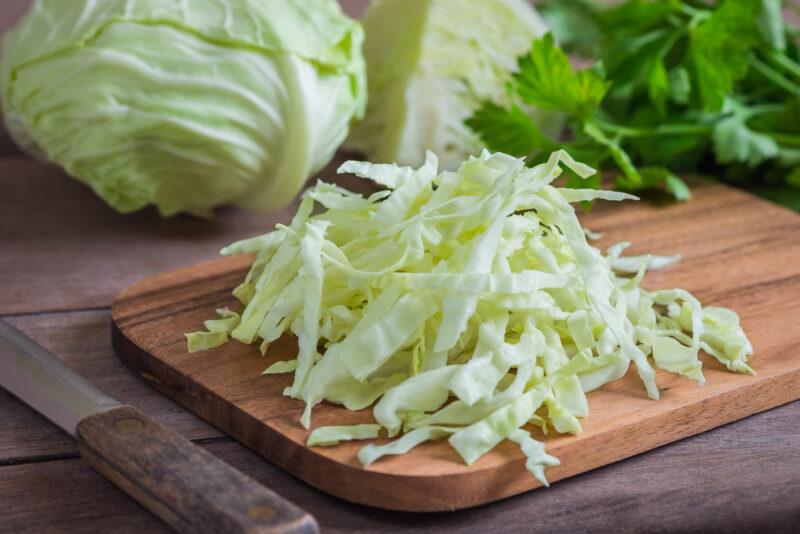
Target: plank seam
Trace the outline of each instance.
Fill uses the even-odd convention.
[[[81,458],[80,454],[76,451],[40,455],[0,458],[0,468],[10,466],[33,464]],[[239,443],[228,435],[222,436],[190,439],[191,442],[198,446],[203,446],[220,443]]]
[[[108,305],[108,306],[97,307],[75,308],[58,309],[48,310],[40,310],[28,312],[0,313],[0,318],[12,318],[10,319],[19,318],[38,317],[43,316],[64,314],[83,313],[110,311],[112,306]]]

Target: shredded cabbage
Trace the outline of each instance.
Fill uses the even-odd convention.
[[[320,427],[314,430],[310,435],[307,442],[307,446],[330,446],[335,445],[342,441],[377,438],[381,427],[377,424],[358,424],[360,425],[340,426],[332,426]]]
[[[218,332],[248,344],[260,340],[263,353],[281,334],[292,333],[299,339],[297,358],[272,364],[265,373],[293,372],[293,383],[284,393],[307,403],[301,422],[309,428],[313,406],[324,400],[356,410],[372,405],[375,422],[394,440],[381,445],[367,444],[357,455],[365,466],[387,455],[404,453],[422,442],[445,438],[467,464],[473,463],[506,438],[518,443],[527,460],[527,469],[545,485],[544,468],[559,464],[524,427],[529,424],[561,433],[581,433],[581,419],[589,414],[586,393],[624,375],[633,361],[650,398],[659,398],[653,366],[704,383],[698,352],[704,350],[732,371],[754,373],[746,361],[753,351],[734,312],[721,308],[705,308],[686,290],[647,291],[639,285],[647,269],[672,265],[679,257],[620,257],[628,243],[616,244],[604,254],[590,245],[570,203],[599,198],[621,200],[630,196],[591,190],[560,189],[552,184],[565,165],[584,178],[595,172],[558,150],[545,163],[529,169],[521,159],[485,152],[464,162],[456,172],[438,172],[437,158],[431,152],[418,170],[394,165],[348,162],[339,169],[374,181],[388,189],[368,198],[322,182],[306,192],[293,222],[265,235],[234,243],[222,253],[258,252],[245,281],[233,292],[245,306],[241,317],[225,310],[220,320],[206,322],[207,331],[188,334],[190,350],[216,345],[204,341]],[[377,426],[317,428],[308,440],[311,446],[377,435]]]

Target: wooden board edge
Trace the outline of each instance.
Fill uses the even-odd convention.
[[[117,294],[112,304],[112,316],[116,315],[115,310],[119,310],[119,304],[138,292],[137,299],[141,299],[152,293],[148,291],[142,291],[143,287],[158,282],[162,283],[171,280],[181,280],[180,285],[189,285],[205,278],[205,268],[213,268],[218,271],[217,276],[227,276],[237,272],[247,273],[254,259],[254,254],[240,254],[235,256],[222,256],[201,262],[158,273],[141,279],[129,285]]]
[[[229,435],[261,456],[307,483],[327,493],[351,502],[385,509],[415,512],[448,511],[482,504],[469,502],[454,506],[447,501],[438,502],[434,499],[427,499],[416,504],[396,499],[396,492],[383,492],[383,488],[396,487],[396,478],[403,478],[403,491],[409,491],[411,495],[426,495],[430,482],[429,477],[399,476],[355,467],[335,461],[307,447],[299,446],[283,435],[274,431],[220,396],[204,390],[173,368],[142,349],[127,337],[116,323],[111,320],[112,346],[127,367],[153,388],[192,412],[222,432]],[[354,471],[366,482],[362,485],[370,490],[343,492],[341,488],[350,488],[339,481],[351,478]],[[261,426],[265,429],[259,436],[247,431],[248,426]],[[305,469],[306,465],[317,465],[316,469]]]
[[[123,361],[132,371],[157,390],[273,463],[316,488],[351,502],[385,509],[413,512],[439,512],[467,508],[510,497],[539,487],[539,483],[527,474],[522,457],[509,462],[490,476],[496,482],[506,482],[501,490],[481,491],[487,479],[483,469],[466,468],[460,473],[437,478],[437,482],[458,490],[442,493],[431,491],[430,477],[386,473],[340,463],[307,447],[299,446],[288,438],[264,425],[236,406],[215,393],[204,390],[201,386],[136,345],[112,319],[112,346]],[[751,389],[765,387],[764,383],[731,390],[711,399],[716,406],[731,404],[737,405],[725,418],[714,420],[693,417],[691,405],[649,420],[648,427],[652,430],[642,439],[637,438],[621,457],[618,446],[612,446],[592,464],[563,470],[561,474],[552,478],[554,482],[604,466],[792,401],[800,398],[800,368],[792,372],[773,377],[767,385],[772,392],[780,392],[773,396],[756,395],[754,403],[747,400]],[[675,418],[685,417],[687,424],[678,431],[669,434],[659,433],[657,429]],[[608,441],[608,436],[596,435],[597,445],[617,443]],[[341,484],[355,476],[362,481],[358,484]],[[262,432],[255,434],[247,428],[264,427]]]

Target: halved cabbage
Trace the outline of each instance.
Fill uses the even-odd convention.
[[[417,166],[423,163],[427,148],[437,153],[444,168],[454,171],[467,156],[479,154],[484,145],[464,122],[486,100],[503,103],[506,99],[505,84],[517,67],[517,57],[529,50],[534,39],[547,32],[546,25],[528,0],[373,0],[362,21],[365,31],[364,53],[366,58],[369,95],[365,119],[354,125],[345,145],[362,152],[371,160]],[[541,130],[555,138],[560,132],[563,122],[561,115],[553,111],[530,110]]]

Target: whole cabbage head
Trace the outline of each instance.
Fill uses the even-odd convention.
[[[343,14],[336,0],[106,0],[98,1],[38,0],[4,42],[0,82],[5,123],[20,146],[55,163],[86,184],[115,209],[126,213],[154,203],[163,215],[188,212],[206,216],[219,204],[234,203],[255,209],[273,209],[290,203],[309,175],[325,165],[346,136],[351,119],[362,116],[366,100],[365,66],[361,51],[363,36],[360,25]]]

